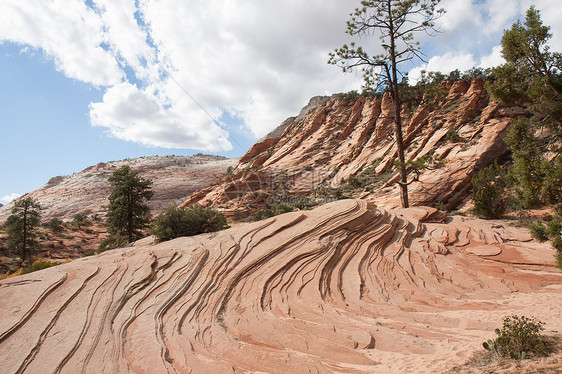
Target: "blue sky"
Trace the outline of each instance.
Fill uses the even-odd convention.
[[[0,167],[0,203],[40,187],[52,176],[75,173],[98,162],[153,155],[190,155],[201,152],[234,157],[241,156],[254,142],[288,117],[297,114],[310,97],[358,89],[362,78],[357,74],[344,75],[335,67],[326,64],[327,53],[351,39],[344,33],[347,16],[360,1],[322,0],[260,0],[87,0],[3,0],[0,4]],[[492,66],[502,62],[499,46],[502,32],[532,4],[526,0],[443,0],[442,5],[448,12],[439,22],[442,33],[433,38],[419,36],[428,62],[418,61],[403,68],[415,76],[423,69],[447,72],[455,68],[462,70],[475,66]],[[535,1],[546,23],[553,26],[553,48],[561,51],[560,24],[562,12],[556,0]],[[377,47],[377,39],[362,41]]]

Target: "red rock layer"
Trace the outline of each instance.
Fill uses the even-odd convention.
[[[549,284],[551,310],[559,311],[562,275],[553,265],[553,252],[547,244],[533,243],[525,231],[500,222],[490,228],[489,222],[446,216],[431,208],[385,211],[360,200],[345,200],[304,212],[296,212],[212,234],[178,239],[157,245],[138,243],[134,248],[117,250],[0,282],[0,366],[4,373],[310,373],[436,372],[453,364],[492,331],[515,293],[533,292],[535,302],[512,306],[510,312],[524,312],[540,301],[544,285]]]
[[[293,196],[311,195],[319,185],[337,186],[342,180],[375,164],[378,175],[393,167],[396,157],[396,148],[393,141],[392,108],[389,96],[368,99],[346,100],[333,98],[322,102],[302,119],[293,121],[280,136],[257,143],[242,157],[232,176],[191,195],[185,204],[204,203],[223,208],[230,212],[251,210],[279,191],[276,181],[281,173],[288,181],[289,193]],[[413,205],[431,205],[439,201],[449,208],[454,208],[470,194],[470,182],[475,173],[506,152],[506,147],[502,140],[511,119],[524,113],[523,107],[502,107],[490,101],[482,80],[456,82],[449,87],[449,93],[433,112],[420,107],[411,112],[407,108],[404,112],[404,137],[407,148],[407,159],[412,160],[431,153],[445,166],[423,170],[419,181],[410,186],[410,199]],[[400,204],[395,176],[383,187],[373,191],[365,191],[362,197],[382,206],[394,207]]]

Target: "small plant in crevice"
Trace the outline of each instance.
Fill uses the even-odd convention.
[[[455,128],[449,128],[445,135],[445,137],[446,141],[454,143],[454,142],[458,142],[461,138],[458,132]]]

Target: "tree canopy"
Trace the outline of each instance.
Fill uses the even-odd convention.
[[[29,259],[39,245],[36,239],[37,234],[36,232],[40,222],[40,212],[41,208],[40,204],[30,197],[28,197],[16,201],[5,224],[8,234],[8,247],[14,249],[22,261]]]
[[[547,219],[546,226],[540,221],[532,226],[532,231],[538,239],[550,238],[554,246],[558,251],[558,263],[562,268],[562,156],[562,54],[550,50],[549,41],[552,36],[549,26],[543,24],[538,10],[532,5],[527,11],[525,21],[518,21],[502,36],[502,53],[506,63],[494,69],[495,80],[486,84],[493,98],[503,103],[518,102],[527,109],[527,114],[513,121],[505,140],[511,152],[513,164],[509,172],[512,188],[517,202],[522,209],[532,208],[546,204],[552,207],[555,215]]]
[[[121,238],[125,238],[128,243],[139,239],[143,236],[143,230],[148,227],[150,220],[150,210],[145,201],[152,199],[153,193],[151,189],[152,181],[141,177],[137,171],[131,169],[129,165],[124,165],[115,171],[108,179],[112,187],[112,191],[109,197],[109,204],[106,222],[109,231],[110,237],[117,241]]]

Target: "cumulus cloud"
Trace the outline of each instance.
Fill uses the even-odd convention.
[[[479,67],[485,68],[489,68],[497,66],[502,64],[506,62],[505,61],[502,55],[502,49],[501,45],[499,45],[494,47],[489,55],[482,56],[481,61]]]
[[[183,148],[188,144],[190,148],[214,151],[230,150],[231,146],[227,139],[228,133],[211,120],[200,108],[193,108],[191,103],[185,103],[185,110],[177,110],[175,106],[162,107],[157,95],[146,90],[140,89],[130,83],[124,82],[108,89],[104,95],[102,102],[90,104],[90,117],[93,125],[107,128],[110,135],[125,140],[148,146],[157,146],[167,148]],[[206,136],[207,133],[214,136]]]
[[[421,71],[436,72],[447,74],[452,71],[457,69],[462,72],[476,66],[476,62],[473,55],[469,53],[446,53],[443,55],[431,57],[427,64],[414,68],[409,72],[408,77],[411,83],[415,83],[421,76]]]
[[[298,112],[311,96],[355,89],[360,85],[360,76],[345,76],[335,67],[326,64],[328,52],[346,42],[345,22],[350,9],[350,4],[336,0],[285,1],[265,0],[261,1],[189,0],[94,0],[87,2],[76,0],[4,0],[0,6],[0,39],[37,48],[54,60],[58,69],[69,77],[102,87],[105,91],[102,101],[90,104],[90,117],[92,125],[105,128],[108,134],[121,139],[151,146],[222,151],[231,149],[228,131],[215,123],[225,114],[242,119],[255,136],[262,136],[288,117]]]
[[[69,77],[99,86],[111,85],[121,81],[123,73],[112,55],[102,48],[104,40],[103,24],[94,10],[77,1],[64,0],[52,1],[28,0],[3,0],[0,4],[0,40],[28,45],[42,50],[53,59],[58,69]]]
[[[343,75],[335,67],[326,64],[329,52],[351,39],[344,33],[349,11],[360,4],[336,0],[236,0],[90,0],[3,0],[0,4],[0,41],[8,41],[41,50],[55,62],[57,68],[67,76],[100,87],[104,90],[102,101],[90,104],[90,124],[105,129],[108,135],[148,146],[223,151],[231,149],[228,128],[218,123],[221,118],[234,117],[241,119],[256,137],[262,136],[289,116],[295,115],[311,96],[357,89],[361,83],[361,74]],[[487,67],[498,63],[500,59],[498,43],[502,28],[507,27],[516,15],[527,7],[529,0],[515,0],[507,8],[502,0],[444,0],[441,4],[448,12],[438,21],[443,33],[430,40],[423,33],[417,36],[430,56],[428,63],[412,70],[411,77],[423,69],[446,72],[456,69],[464,70],[476,65]],[[557,28],[562,14],[556,0],[537,0],[545,21]],[[378,39],[362,42],[377,49]]]
[[[0,203],[5,204],[6,204],[16,199],[23,195],[16,193],[12,193],[1,197],[0,199]]]

